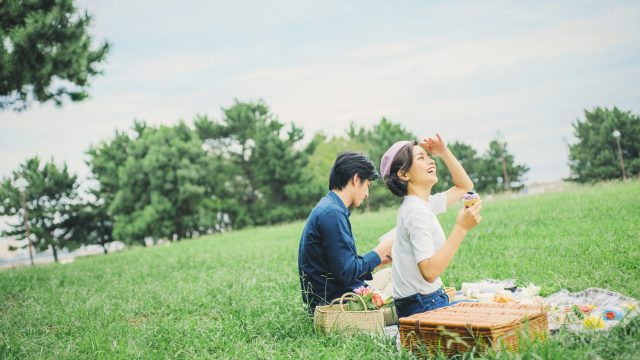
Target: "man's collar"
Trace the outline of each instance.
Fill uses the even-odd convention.
[[[336,203],[339,204],[340,208],[348,215],[346,216],[350,216],[350,212],[340,197],[333,191],[329,191],[327,195],[328,196]]]

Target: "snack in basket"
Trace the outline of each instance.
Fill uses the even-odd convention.
[[[463,198],[464,205],[467,209],[468,208],[475,204],[476,202],[480,200],[480,198],[478,194],[473,191],[470,191],[465,194]]]

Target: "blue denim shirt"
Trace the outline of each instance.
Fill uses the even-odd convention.
[[[310,305],[310,312],[314,310],[316,306],[326,304],[345,293],[364,285],[363,280],[371,280],[371,271],[382,262],[376,252],[371,251],[362,256],[357,255],[356,248],[349,220],[350,212],[335,192],[331,191],[324,196],[312,211],[307,220],[300,241],[298,259],[299,274],[303,301]]]

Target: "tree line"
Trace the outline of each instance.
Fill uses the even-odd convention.
[[[287,124],[274,115],[264,102],[237,102],[224,109],[220,120],[198,115],[190,125],[182,121],[172,126],[152,126],[136,120],[129,131],[117,130],[111,138],[90,147],[86,152],[91,176],[81,193],[77,176],[71,173],[65,164],[59,166],[51,159],[45,163],[35,156],[26,160],[0,182],[0,214],[16,219],[1,235],[24,240],[28,233],[36,249],[43,250],[52,247],[55,259],[59,250],[90,244],[102,245],[106,252],[108,242],[119,240],[129,244],[144,244],[144,238],[177,240],[196,237],[205,234],[303,219],[321,196],[328,191],[328,173],[337,153],[352,150],[366,153],[377,165],[385,149],[400,139],[417,139],[415,135],[401,125],[384,118],[370,128],[350,125],[340,137],[317,133],[305,144],[303,130],[292,123]],[[617,129],[625,135],[620,143],[627,160],[628,174],[639,173],[638,144],[626,138],[640,135],[638,117],[627,112],[597,108],[573,124],[578,142],[569,147],[573,180],[581,182],[620,178],[615,157],[618,151],[616,142],[606,141],[606,135]],[[453,141],[449,145],[469,174],[481,194],[521,190],[529,167],[516,162],[505,141],[493,139],[483,153],[460,141]],[[373,186],[364,211],[396,205],[400,202],[380,182]],[[433,191],[443,191],[452,185],[451,176],[440,162],[439,181]]]
[[[29,229],[31,242],[40,250],[52,247],[55,259],[59,250],[89,244],[100,244],[106,251],[108,243],[116,239],[129,244],[143,243],[146,237],[175,240],[250,226],[266,225],[302,219],[319,198],[327,191],[328,172],[337,154],[342,151],[353,150],[367,153],[377,164],[386,148],[399,139],[416,139],[414,135],[400,125],[383,118],[370,129],[351,125],[342,136],[329,137],[320,133],[304,144],[304,131],[293,123],[287,124],[276,117],[263,102],[237,102],[223,110],[222,119],[215,120],[207,116],[197,116],[189,126],[182,121],[173,126],[152,126],[136,120],[129,131],[116,131],[112,137],[86,150],[91,177],[82,191],[77,176],[71,173],[65,164],[59,167],[53,159],[45,162],[36,157],[28,159],[0,182],[0,214],[16,219],[2,235],[24,240]],[[502,168],[492,164],[495,148],[503,153],[510,180],[519,181],[529,168],[516,164],[504,142],[492,141],[486,154],[480,155],[470,146],[455,141],[451,145],[478,184],[478,192],[504,191]],[[374,187],[368,209],[373,210],[399,202],[379,183]],[[445,171],[438,186],[443,189],[450,185],[450,177]],[[26,182],[25,186],[17,186],[20,181]]]

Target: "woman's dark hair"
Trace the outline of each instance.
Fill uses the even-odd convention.
[[[354,152],[343,152],[338,155],[331,169],[329,180],[329,190],[340,190],[344,188],[356,173],[359,177],[363,181],[368,180],[372,181],[380,177],[372,161],[367,157],[362,154]]]
[[[406,196],[408,187],[407,182],[401,179],[397,175],[398,171],[405,172],[409,171],[413,162],[413,146],[419,145],[415,140],[400,149],[395,156],[391,163],[390,170],[390,174],[384,174],[383,179],[390,191],[395,195],[399,197]]]

